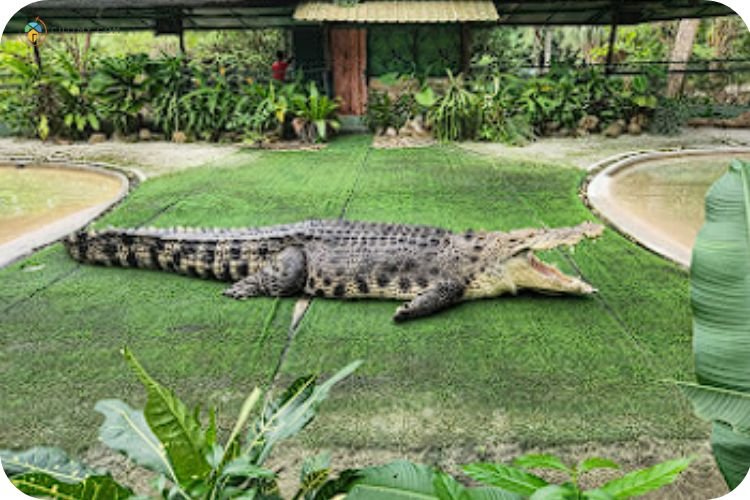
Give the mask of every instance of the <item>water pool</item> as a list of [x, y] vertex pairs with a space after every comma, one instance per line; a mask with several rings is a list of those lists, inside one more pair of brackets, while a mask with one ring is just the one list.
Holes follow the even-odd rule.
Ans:
[[0, 165], [0, 265], [9, 260], [22, 250], [27, 250], [30, 245], [40, 245], [58, 238], [74, 228], [71, 224], [81, 226], [123, 196], [127, 188], [127, 182], [123, 175], [89, 169], [43, 164], [20, 168], [9, 165]]
[[750, 161], [750, 151], [728, 153], [724, 152], [670, 155], [638, 161], [629, 160], [623, 165], [610, 167], [596, 176], [589, 185], [589, 199], [593, 206], [614, 225], [646, 246], [684, 265], [689, 265], [691, 250], [698, 232], [704, 221], [704, 198], [709, 187], [724, 173], [733, 157]]

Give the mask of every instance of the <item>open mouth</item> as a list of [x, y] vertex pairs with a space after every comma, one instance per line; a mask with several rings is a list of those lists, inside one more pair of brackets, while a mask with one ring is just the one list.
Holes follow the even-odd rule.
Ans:
[[544, 262], [539, 259], [530, 251], [528, 255], [529, 262], [533, 269], [546, 276], [557, 279], [564, 282], [571, 282], [575, 279], [564, 274], [555, 266]]
[[576, 277], [567, 275], [563, 273], [554, 265], [545, 263], [538, 258], [530, 251], [527, 258], [532, 269], [544, 277], [553, 281], [545, 286], [539, 287], [546, 291], [553, 290], [570, 293], [583, 294], [595, 293], [597, 290], [587, 283]]

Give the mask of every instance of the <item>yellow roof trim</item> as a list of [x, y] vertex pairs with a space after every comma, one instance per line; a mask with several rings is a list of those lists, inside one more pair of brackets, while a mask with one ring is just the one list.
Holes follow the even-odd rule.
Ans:
[[490, 22], [499, 20], [499, 16], [492, 0], [364, 0], [354, 5], [339, 5], [329, 0], [305, 0], [298, 5], [293, 15], [295, 20], [304, 21], [348, 22], [359, 23], [430, 23], [459, 22]]

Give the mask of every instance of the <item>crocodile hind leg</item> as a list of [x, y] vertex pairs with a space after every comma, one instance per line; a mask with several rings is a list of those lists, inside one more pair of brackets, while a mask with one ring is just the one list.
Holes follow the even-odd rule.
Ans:
[[287, 296], [294, 295], [302, 291], [306, 280], [306, 260], [304, 252], [296, 247], [289, 247], [280, 252], [268, 263], [257, 272], [246, 277], [224, 291], [224, 295], [237, 299], [244, 299], [257, 296]]
[[410, 301], [405, 303], [398, 308], [393, 318], [394, 321], [400, 322], [420, 317], [429, 315], [444, 309], [458, 302], [464, 294], [464, 286], [454, 281], [442, 281], [431, 287], [418, 295]]

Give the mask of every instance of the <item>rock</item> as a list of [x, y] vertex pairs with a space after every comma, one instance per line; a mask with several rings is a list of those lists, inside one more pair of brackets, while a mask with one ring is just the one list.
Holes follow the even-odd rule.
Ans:
[[644, 128], [645, 128], [648, 123], [648, 118], [645, 114], [641, 113], [638, 113], [631, 118], [630, 123], [634, 123], [640, 126], [642, 130]]
[[54, 139], [54, 143], [58, 145], [71, 145], [72, 143], [72, 141], [68, 139], [60, 137], [55, 137]]
[[107, 138], [107, 136], [103, 133], [94, 133], [89, 136], [88, 143], [91, 144], [97, 144], [101, 143], [106, 142]]
[[395, 137], [397, 136], [397, 132], [395, 128], [393, 127], [388, 127], [386, 130], [385, 135], [389, 137]]
[[546, 135], [551, 135], [555, 132], [560, 129], [560, 123], [556, 122], [546, 122], [543, 126], [544, 131]]
[[639, 135], [642, 133], [642, 129], [641, 125], [635, 122], [631, 122], [628, 126], [627, 130], [630, 135]]
[[600, 121], [598, 117], [594, 115], [585, 115], [579, 120], [578, 127], [579, 130], [584, 130], [588, 132], [594, 131], [598, 126]]
[[302, 138], [305, 132], [305, 128], [306, 122], [303, 118], [299, 117], [295, 117], [291, 122], [291, 126], [295, 134], [298, 138]]
[[421, 117], [418, 117], [407, 122], [407, 127], [412, 131], [414, 136], [424, 136], [430, 134], [425, 129], [423, 125]]
[[185, 133], [181, 131], [174, 131], [172, 135], [172, 142], [174, 142], [179, 144], [187, 142], [187, 137]]
[[556, 137], [567, 137], [571, 136], [571, 129], [567, 128], [568, 127], [563, 127], [558, 130], [555, 134]]
[[625, 128], [624, 124], [620, 120], [609, 125], [603, 132], [604, 137], [615, 138], [621, 136]]
[[398, 135], [402, 136], [409, 137], [413, 135], [413, 129], [407, 125], [405, 123], [405, 125], [401, 127], [398, 131]]
[[590, 135], [590, 131], [584, 128], [577, 128], [575, 132], [575, 137], [585, 137]]
[[141, 141], [148, 141], [152, 139], [152, 135], [150, 130], [146, 128], [141, 128], [138, 133], [138, 139]]

